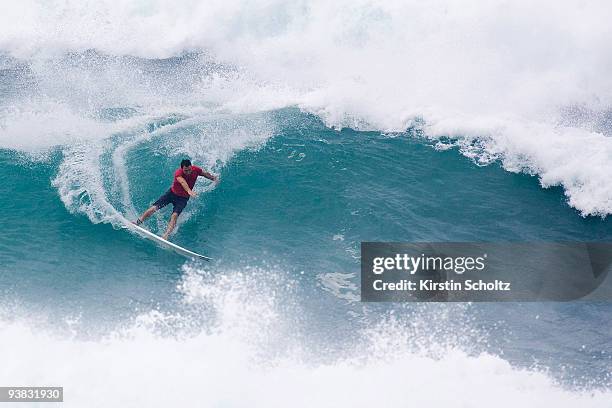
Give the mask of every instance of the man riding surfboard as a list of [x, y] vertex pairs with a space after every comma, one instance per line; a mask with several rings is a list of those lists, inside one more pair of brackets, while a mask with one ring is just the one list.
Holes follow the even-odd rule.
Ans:
[[155, 212], [169, 204], [172, 203], [173, 209], [166, 231], [163, 236], [166, 241], [175, 227], [177, 219], [187, 204], [190, 197], [195, 197], [198, 195], [192, 190], [199, 176], [205, 177], [215, 182], [218, 182], [218, 176], [212, 174], [192, 164], [189, 159], [183, 159], [180, 164], [180, 168], [175, 171], [173, 183], [170, 189], [165, 193], [146, 210], [133, 224], [140, 225]]

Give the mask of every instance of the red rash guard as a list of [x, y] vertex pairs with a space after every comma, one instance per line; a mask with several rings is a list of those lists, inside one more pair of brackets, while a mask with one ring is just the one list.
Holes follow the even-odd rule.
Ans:
[[194, 186], [199, 175], [203, 175], [202, 169], [192, 164], [192, 172], [188, 175], [184, 173], [182, 168], [177, 169], [174, 174], [174, 180], [171, 189], [172, 192], [177, 195], [182, 197], [189, 198], [189, 194], [185, 190], [182, 185], [178, 182], [177, 178], [180, 177], [184, 178], [188, 185], [191, 190]]

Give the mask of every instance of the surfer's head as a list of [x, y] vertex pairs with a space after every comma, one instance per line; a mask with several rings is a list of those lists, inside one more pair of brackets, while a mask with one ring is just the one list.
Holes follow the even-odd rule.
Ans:
[[190, 160], [188, 159], [183, 159], [181, 162], [181, 168], [186, 174], [190, 174], [192, 170], [192, 164]]

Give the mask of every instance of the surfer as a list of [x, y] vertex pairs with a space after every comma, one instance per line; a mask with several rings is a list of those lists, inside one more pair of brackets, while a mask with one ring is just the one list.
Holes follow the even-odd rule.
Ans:
[[162, 238], [167, 239], [175, 227], [177, 219], [187, 204], [190, 197], [195, 197], [198, 195], [192, 190], [198, 177], [202, 176], [217, 183], [218, 177], [192, 164], [189, 159], [183, 159], [180, 164], [180, 168], [175, 171], [173, 183], [170, 189], [165, 193], [133, 223], [140, 225], [155, 212], [169, 204], [172, 203], [173, 209], [167, 228]]

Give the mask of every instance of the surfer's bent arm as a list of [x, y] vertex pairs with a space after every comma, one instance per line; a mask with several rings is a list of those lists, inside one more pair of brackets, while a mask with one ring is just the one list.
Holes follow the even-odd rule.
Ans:
[[202, 169], [201, 172], [200, 176], [202, 176], [212, 181], [216, 181], [218, 177]]
[[192, 191], [187, 183], [184, 178], [179, 176], [176, 180], [177, 180], [188, 194], [189, 196], [194, 197], [197, 195]]

